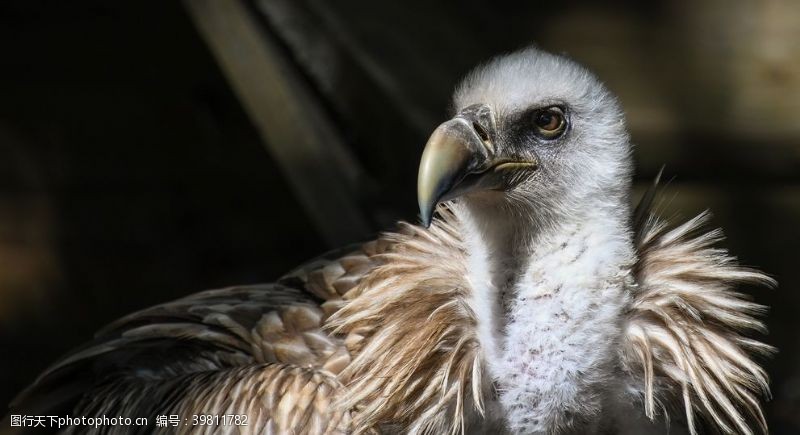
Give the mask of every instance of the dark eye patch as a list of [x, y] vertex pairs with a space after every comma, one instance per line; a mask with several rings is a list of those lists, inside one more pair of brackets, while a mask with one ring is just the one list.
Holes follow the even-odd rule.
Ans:
[[518, 112], [517, 114], [509, 116], [509, 120], [506, 124], [505, 132], [511, 141], [518, 144], [529, 144], [532, 142], [541, 143], [545, 143], [559, 139], [569, 130], [569, 118], [567, 110], [563, 105], [553, 105], [541, 106]]

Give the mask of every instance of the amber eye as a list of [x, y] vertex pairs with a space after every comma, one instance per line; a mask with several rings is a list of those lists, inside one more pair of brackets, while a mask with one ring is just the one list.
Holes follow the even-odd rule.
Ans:
[[533, 115], [533, 122], [539, 135], [546, 139], [553, 139], [559, 136], [564, 132], [566, 125], [565, 117], [563, 111], [558, 107], [551, 107], [535, 111]]

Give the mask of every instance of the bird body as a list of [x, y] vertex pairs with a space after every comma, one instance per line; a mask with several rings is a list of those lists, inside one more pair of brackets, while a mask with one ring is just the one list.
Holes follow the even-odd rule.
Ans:
[[119, 414], [125, 416], [232, 414], [248, 416], [248, 426], [227, 427], [247, 433], [518, 433], [531, 434], [654, 433], [669, 419], [695, 433], [699, 425], [695, 413], [725, 433], [767, 431], [757, 397], [767, 393], [767, 377], [751, 356], [770, 352], [770, 347], [740, 334], [763, 327], [756, 317], [763, 309], [732, 290], [739, 283], [774, 284], [765, 274], [737, 266], [725, 251], [712, 246], [721, 238], [718, 232], [701, 232], [707, 214], [673, 228], [655, 216], [649, 192], [635, 212], [630, 211], [631, 149], [619, 104], [591, 74], [568, 59], [529, 49], [496, 59], [469, 75], [454, 96], [455, 117], [435, 130], [422, 156], [418, 191], [423, 226], [401, 223], [397, 229], [365, 244], [317, 259], [272, 284], [207, 291], [132, 314], [103, 329], [95, 340], [51, 367], [12, 406], [30, 412], [67, 412], [80, 415]]

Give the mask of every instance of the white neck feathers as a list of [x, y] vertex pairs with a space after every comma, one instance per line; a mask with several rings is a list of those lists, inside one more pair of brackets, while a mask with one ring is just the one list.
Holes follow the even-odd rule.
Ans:
[[[478, 319], [479, 334], [488, 367], [498, 389], [498, 400], [504, 411], [507, 426], [514, 433], [548, 433], [558, 429], [586, 427], [586, 422], [572, 421], [579, 416], [596, 415], [600, 410], [600, 394], [614, 371], [612, 356], [620, 334], [619, 320], [627, 298], [626, 286], [631, 284], [630, 268], [635, 257], [631, 236], [627, 230], [627, 209], [602, 210], [554, 225], [541, 226], [524, 231], [515, 228], [511, 233], [486, 229], [487, 225], [504, 225], [501, 221], [481, 222], [464, 207], [455, 209], [465, 226], [466, 244], [469, 256], [469, 279], [474, 291], [473, 307]], [[490, 239], [502, 235], [504, 240]]]

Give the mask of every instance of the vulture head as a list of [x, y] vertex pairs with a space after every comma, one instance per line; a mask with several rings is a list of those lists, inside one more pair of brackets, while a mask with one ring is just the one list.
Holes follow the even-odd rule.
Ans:
[[622, 112], [616, 100], [592, 73], [565, 57], [530, 48], [494, 60], [470, 73], [456, 90], [453, 103], [455, 116], [438, 127], [428, 141], [421, 160], [418, 182], [418, 200], [423, 223], [428, 226], [437, 203], [458, 197], [474, 214], [483, 215], [488, 219], [501, 217], [497, 213], [516, 212], [515, 220], [522, 216], [533, 218], [536, 222], [545, 223], [566, 214], [575, 215], [591, 206], [618, 205], [630, 189], [631, 152]]

